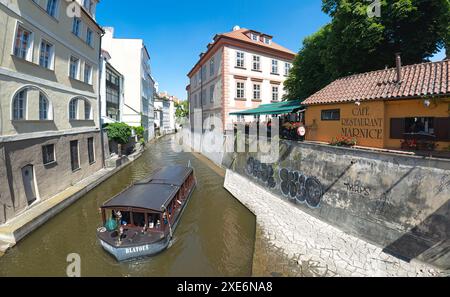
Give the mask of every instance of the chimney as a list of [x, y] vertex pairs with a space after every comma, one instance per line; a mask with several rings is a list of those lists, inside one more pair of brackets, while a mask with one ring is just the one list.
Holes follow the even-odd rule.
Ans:
[[397, 79], [396, 83], [401, 83], [402, 80], [401, 73], [402, 64], [401, 59], [401, 53], [396, 53], [396, 63]]

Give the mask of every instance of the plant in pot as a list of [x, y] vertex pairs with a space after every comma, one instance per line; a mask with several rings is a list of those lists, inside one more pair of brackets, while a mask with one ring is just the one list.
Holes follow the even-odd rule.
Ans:
[[124, 123], [113, 123], [108, 125], [105, 129], [107, 133], [109, 139], [118, 143], [118, 151], [120, 158], [122, 155], [122, 145], [129, 143], [130, 138], [132, 134], [132, 128], [128, 125]]
[[341, 136], [342, 137], [334, 138], [333, 138], [330, 144], [330, 145], [344, 147], [352, 147], [358, 144], [356, 138]]

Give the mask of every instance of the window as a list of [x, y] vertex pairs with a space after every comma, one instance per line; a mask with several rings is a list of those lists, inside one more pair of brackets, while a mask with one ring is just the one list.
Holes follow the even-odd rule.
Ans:
[[321, 115], [322, 122], [323, 121], [339, 121], [340, 119], [340, 109], [336, 109], [332, 110], [322, 110]]
[[206, 102], [207, 98], [206, 97], [206, 90], [202, 90], [201, 93], [201, 102], [202, 106], [201, 104], [202, 107]]
[[291, 64], [289, 63], [285, 63], [285, 76], [288, 76], [290, 72], [291, 68]]
[[245, 54], [242, 52], [236, 52], [236, 67], [240, 68], [244, 68], [245, 67], [245, 63], [244, 58], [245, 60]]
[[76, 171], [76, 170], [80, 169], [79, 159], [78, 142], [77, 140], [73, 141], [70, 141], [70, 147], [71, 165], [72, 171]]
[[69, 74], [70, 78], [74, 79], [78, 79], [79, 69], [80, 60], [77, 58], [72, 56], [70, 59], [70, 65]]
[[258, 41], [259, 37], [257, 34], [252, 33], [251, 35], [251, 39], [254, 41]]
[[42, 146], [43, 164], [46, 165], [53, 163], [56, 161], [55, 154], [55, 146], [54, 144], [50, 144], [48, 145]]
[[32, 37], [31, 39], [32, 34], [31, 32], [24, 29], [23, 27], [19, 26], [17, 30], [17, 32], [14, 45], [14, 55], [22, 59], [31, 60], [31, 49]]
[[256, 100], [260, 100], [261, 98], [261, 86], [258, 84], [254, 84], [253, 87], [253, 99]]
[[95, 161], [94, 144], [94, 138], [92, 137], [90, 138], [88, 138], [88, 154], [89, 164], [93, 164]]
[[81, 19], [76, 17], [73, 20], [73, 22], [72, 33], [79, 37], [80, 37], [81, 27]]
[[278, 74], [278, 61], [276, 60], [272, 60], [272, 74]]
[[236, 85], [236, 91], [237, 89], [236, 98], [239, 99], [244, 99], [245, 97], [245, 83], [243, 82], [237, 82]]
[[271, 39], [267, 37], [264, 37], [264, 43], [270, 45], [271, 43]]
[[40, 93], [39, 98], [39, 120], [43, 121], [44, 120], [49, 120], [49, 102], [43, 93]]
[[278, 101], [279, 99], [279, 87], [275, 86], [273, 86], [272, 89], [272, 101]]
[[53, 56], [53, 45], [49, 43], [44, 40], [43, 39], [41, 43], [40, 54], [39, 65], [45, 68], [50, 69], [52, 68]]
[[58, 0], [47, 0], [47, 5], [46, 10], [49, 15], [53, 17], [56, 17], [58, 5]]
[[[85, 120], [91, 120], [92, 118], [91, 116], [92, 110], [91, 106], [89, 102], [85, 100], [84, 103], [85, 108], [84, 117]], [[147, 113], [149, 112], [145, 113], [145, 114], [149, 114]], [[145, 105], [148, 106], [148, 104]]]
[[214, 56], [212, 59], [211, 57], [210, 64], [210, 76], [213, 76], [215, 71], [215, 61]]
[[69, 119], [71, 120], [75, 120], [77, 119], [78, 109], [78, 100], [76, 99], [72, 99], [69, 104]]
[[84, 74], [84, 82], [88, 84], [92, 84], [92, 66], [86, 63], [85, 65]]
[[210, 87], [210, 103], [214, 103], [214, 91], [215, 87], [216, 86], [212, 85]]
[[13, 100], [13, 120], [25, 120], [26, 114], [26, 108], [27, 90], [25, 89], [16, 94]]
[[89, 28], [87, 28], [87, 30], [86, 43], [90, 46], [92, 46], [93, 40], [93, 31]]
[[252, 70], [256, 71], [260, 71], [260, 56], [258, 56], [254, 55], [253, 58], [253, 65]]

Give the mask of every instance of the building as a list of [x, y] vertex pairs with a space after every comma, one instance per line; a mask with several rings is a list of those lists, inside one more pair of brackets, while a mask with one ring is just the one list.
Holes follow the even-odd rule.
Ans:
[[169, 95], [167, 92], [159, 92], [155, 98], [155, 125], [159, 130], [161, 134], [167, 134], [175, 132], [176, 128], [176, 120], [175, 111], [176, 113], [175, 103], [179, 103], [179, 99], [177, 97]]
[[239, 28], [237, 25], [231, 32], [216, 35], [213, 40], [208, 46], [206, 53], [202, 53], [199, 60], [188, 74], [191, 83], [187, 87], [190, 106], [190, 118], [191, 124], [195, 121], [202, 123], [214, 116], [219, 117], [222, 121], [225, 129], [230, 129], [233, 122], [237, 121], [237, 116], [229, 115], [230, 113], [257, 107], [262, 104], [280, 101], [284, 94], [283, 84], [289, 73], [295, 53], [275, 43], [272, 36], [252, 30]]
[[[79, 181], [88, 177], [103, 167], [98, 108], [98, 78], [101, 36], [103, 31], [95, 21], [95, 12], [98, 1], [46, 1], [0, 0], [0, 37], [2, 43], [0, 53], [0, 224], [42, 201], [48, 199]], [[73, 11], [74, 15], [68, 15], [67, 11]]]
[[[333, 138], [338, 138], [342, 136], [356, 139], [359, 146], [392, 149], [410, 148], [415, 145], [417, 149], [450, 150], [450, 84], [448, 79], [450, 71], [450, 60], [403, 66], [398, 55], [396, 68], [382, 70], [349, 76], [335, 81], [305, 100], [304, 104], [308, 106], [306, 112], [307, 140], [326, 142], [331, 142]], [[421, 144], [427, 146], [421, 148]]]
[[151, 75], [150, 60], [150, 56], [146, 47], [142, 39], [123, 39], [114, 37], [114, 28], [109, 27], [105, 28], [105, 34], [102, 41], [102, 48], [110, 54], [111, 58], [108, 62], [124, 76], [124, 99], [122, 116], [122, 121], [133, 127], [143, 126], [145, 131], [144, 136], [148, 142], [154, 134], [153, 127], [153, 106], [154, 104], [153, 99], [155, 87], [155, 83]]
[[122, 115], [124, 100], [124, 76], [109, 63], [111, 57], [107, 51], [102, 50], [102, 68], [100, 82], [100, 92], [102, 100], [101, 103], [101, 123], [105, 124], [117, 122], [122, 122]]

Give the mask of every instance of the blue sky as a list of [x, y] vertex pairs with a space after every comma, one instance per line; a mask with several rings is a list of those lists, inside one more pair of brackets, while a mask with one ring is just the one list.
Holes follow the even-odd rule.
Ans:
[[[151, 56], [151, 63], [153, 75], [160, 85], [160, 91], [166, 91], [183, 99], [187, 98], [185, 88], [188, 83], [187, 74], [197, 61], [200, 53], [206, 50], [206, 45], [211, 41], [215, 34], [230, 31], [235, 25], [260, 31], [274, 36], [274, 41], [296, 52], [300, 49], [302, 41], [305, 37], [313, 33], [329, 21], [329, 17], [321, 12], [321, 0], [285, 0], [281, 1], [265, 0], [218, 0], [202, 1], [138, 0], [129, 1], [107, 0], [102, 0], [97, 9], [97, 20], [101, 26], [108, 26], [115, 27], [115, 36], [121, 38], [140, 38], [144, 40]], [[442, 59], [445, 55], [441, 53], [438, 58]]]

